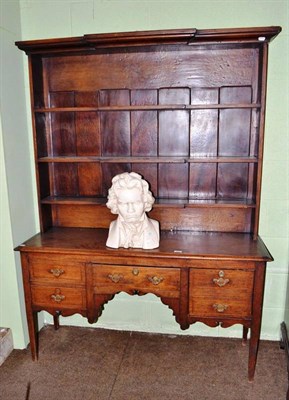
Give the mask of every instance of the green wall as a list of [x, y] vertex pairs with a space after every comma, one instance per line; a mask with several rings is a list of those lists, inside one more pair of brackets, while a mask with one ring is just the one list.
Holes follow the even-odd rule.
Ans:
[[21, 36], [20, 7], [18, 1], [0, 0], [0, 47], [1, 51], [0, 62], [1, 79], [0, 92], [0, 177], [1, 181], [0, 200], [0, 326], [12, 328], [15, 348], [24, 347], [27, 343], [28, 339], [26, 323], [19, 255], [13, 252], [13, 248], [27, 238], [36, 232], [31, 166], [31, 153], [29, 145], [29, 136], [27, 128], [27, 117], [24, 85], [23, 58], [19, 57], [19, 53], [13, 43]]

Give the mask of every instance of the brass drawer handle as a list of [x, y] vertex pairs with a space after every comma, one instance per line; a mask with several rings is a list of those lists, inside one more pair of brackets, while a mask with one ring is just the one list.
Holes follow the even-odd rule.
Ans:
[[213, 304], [213, 308], [216, 309], [214, 310], [220, 313], [222, 313], [227, 310], [228, 306], [229, 305], [223, 304]]
[[153, 285], [157, 285], [161, 283], [164, 279], [165, 278], [161, 277], [154, 276], [152, 277], [148, 277], [148, 279]]
[[57, 268], [53, 268], [52, 270], [51, 268], [49, 272], [55, 277], [58, 277], [62, 275], [62, 273], [63, 275], [65, 271], [63, 269]]
[[50, 296], [51, 298], [54, 302], [58, 303], [62, 302], [65, 298], [65, 296], [61, 294], [61, 293], [60, 289], [57, 289], [56, 288], [55, 293]]
[[224, 278], [225, 274], [223, 270], [219, 271], [219, 278], [215, 278], [213, 279], [213, 283], [214, 283], [220, 287], [223, 287], [231, 281], [227, 278]]
[[117, 283], [124, 277], [120, 274], [116, 274], [116, 273], [114, 274], [109, 274], [108, 277], [112, 282]]

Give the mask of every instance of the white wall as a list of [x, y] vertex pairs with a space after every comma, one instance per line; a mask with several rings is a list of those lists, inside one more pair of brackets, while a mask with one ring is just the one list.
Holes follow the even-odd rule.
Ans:
[[[264, 176], [260, 226], [260, 233], [275, 258], [275, 262], [268, 264], [262, 330], [262, 337], [279, 340], [279, 326], [284, 317], [288, 274], [288, 216], [289, 212], [288, 181], [288, 133], [289, 129], [288, 116], [288, 64], [288, 23], [289, 19], [288, 0], [271, 1], [223, 0], [202, 1], [190, 0], [136, 1], [116, 0], [20, 0], [21, 12], [22, 40], [82, 35], [86, 33], [196, 27], [200, 29], [245, 26], [281, 25], [284, 31], [270, 44], [269, 61], [268, 100], [266, 127]], [[121, 294], [105, 306], [105, 311], [96, 326], [101, 327], [175, 333], [181, 333], [172, 315], [171, 311], [152, 295], [140, 297]], [[21, 183], [20, 178], [15, 172], [15, 165], [6, 158], [7, 182], [11, 182], [11, 193], [15, 198], [24, 190], [23, 196], [29, 198], [26, 209], [30, 215], [25, 218], [33, 225], [38, 213], [31, 211], [36, 206], [34, 175], [32, 181], [34, 185], [31, 189], [30, 172], [23, 178], [26, 186], [19, 191], [15, 182]], [[226, 335], [234, 336], [242, 333], [239, 326], [228, 329], [217, 328], [213, 329], [200, 324], [195, 324], [185, 334]], [[21, 136], [25, 143], [26, 157], [32, 159], [31, 140], [31, 127], [27, 135], [22, 114], [21, 128]], [[62, 323], [90, 326], [82, 317], [77, 315], [62, 320]], [[28, 80], [27, 65], [25, 60], [25, 79], [26, 97], [28, 102]], [[18, 232], [17, 221], [11, 213], [12, 231]], [[22, 96], [18, 101], [18, 109], [28, 108]], [[18, 80], [23, 72], [17, 69]], [[11, 199], [10, 210], [16, 206]], [[30, 115], [28, 111], [27, 120], [30, 127]], [[50, 316], [46, 315], [46, 320], [51, 322]], [[4, 0], [4, 4], [15, 2]], [[29, 164], [25, 157], [25, 166]], [[26, 144], [30, 139], [30, 147]]]

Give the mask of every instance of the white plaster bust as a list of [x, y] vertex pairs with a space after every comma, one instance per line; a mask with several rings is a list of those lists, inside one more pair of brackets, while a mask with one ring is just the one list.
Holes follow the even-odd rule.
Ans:
[[148, 183], [138, 174], [133, 172], [130, 173], [126, 172], [115, 176], [112, 180], [112, 185], [108, 192], [108, 200], [106, 204], [113, 214], [118, 214], [118, 218], [110, 223], [108, 239], [106, 243], [107, 247], [116, 248], [122, 247], [127, 248], [134, 248], [153, 249], [159, 247], [159, 225], [158, 221], [148, 218], [146, 212], [150, 211], [155, 200], [150, 191]]

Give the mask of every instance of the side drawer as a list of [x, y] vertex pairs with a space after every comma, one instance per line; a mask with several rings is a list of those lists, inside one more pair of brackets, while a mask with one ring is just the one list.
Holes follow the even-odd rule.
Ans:
[[192, 316], [218, 316], [222, 315], [226, 317], [228, 316], [237, 317], [250, 317], [252, 313], [252, 298], [253, 290], [254, 272], [246, 270], [211, 269], [207, 270], [203, 269], [190, 269], [189, 297], [189, 314]]
[[86, 309], [86, 296], [85, 289], [77, 288], [58, 287], [52, 286], [31, 286], [32, 297], [32, 301], [34, 305], [48, 308], [55, 308], [60, 309], [65, 308], [69, 308]]
[[46, 282], [54, 284], [58, 282], [64, 283], [83, 284], [85, 283], [85, 266], [81, 258], [75, 256], [56, 254], [43, 253], [39, 254], [29, 254], [30, 279], [33, 283], [38, 281], [42, 283]]
[[122, 291], [133, 292], [153, 293], [162, 295], [168, 297], [178, 297], [180, 289], [180, 270], [177, 268], [155, 268], [157, 267], [120, 266], [98, 265], [94, 264], [93, 269], [93, 283], [96, 293], [114, 293]]

